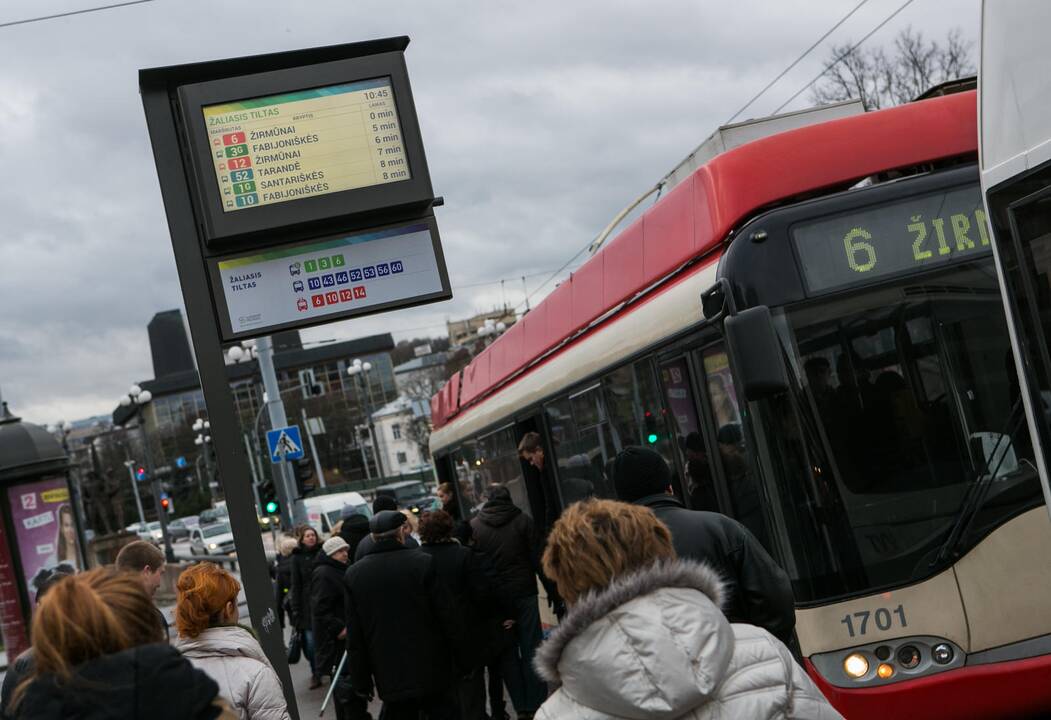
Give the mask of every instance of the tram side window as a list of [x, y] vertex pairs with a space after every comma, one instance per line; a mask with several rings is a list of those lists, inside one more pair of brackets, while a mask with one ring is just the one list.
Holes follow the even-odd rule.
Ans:
[[615, 496], [607, 471], [617, 451], [599, 385], [597, 384], [572, 396], [551, 402], [545, 407], [554, 453], [557, 461], [559, 485], [564, 506], [591, 496], [610, 498]]
[[502, 486], [507, 488], [515, 505], [528, 514], [532, 513], [515, 441], [513, 428], [507, 427], [484, 436], [463, 447], [470, 447], [474, 450], [473, 467], [469, 469], [470, 474], [469, 493], [475, 507], [479, 507], [487, 501], [489, 489], [494, 486]]
[[697, 414], [697, 406], [690, 381], [689, 369], [686, 358], [677, 358], [660, 364], [661, 381], [675, 437], [674, 446], [678, 449], [685, 472], [684, 491], [691, 509], [720, 512], [715, 485], [715, 478]]
[[719, 459], [729, 492], [734, 516], [747, 527], [769, 548], [768, 537], [762, 511], [762, 496], [751, 464], [748, 459], [742, 427], [742, 414], [726, 351], [720, 343], [701, 351], [702, 359], [712, 416], [715, 428]]
[[663, 406], [652, 362], [649, 358], [617, 369], [605, 376], [603, 380], [615, 445], [618, 452], [625, 447], [633, 445], [649, 447], [661, 454], [675, 475], [673, 485], [679, 493], [672, 438], [666, 413]]

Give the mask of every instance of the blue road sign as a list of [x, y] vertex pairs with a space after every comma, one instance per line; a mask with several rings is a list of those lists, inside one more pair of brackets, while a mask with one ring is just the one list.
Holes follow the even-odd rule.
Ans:
[[271, 462], [276, 464], [284, 460], [296, 460], [305, 457], [299, 427], [294, 425], [286, 427], [273, 429], [267, 432], [267, 439]]

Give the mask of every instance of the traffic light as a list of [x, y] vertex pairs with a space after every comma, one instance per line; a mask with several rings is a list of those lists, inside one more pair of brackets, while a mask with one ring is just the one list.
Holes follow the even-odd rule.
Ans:
[[305, 483], [313, 477], [314, 473], [314, 469], [311, 461], [306, 458], [302, 458], [294, 462], [294, 472], [298, 494], [302, 497]]
[[651, 445], [656, 444], [659, 439], [659, 435], [657, 431], [658, 427], [656, 420], [651, 411], [647, 410], [644, 414], [645, 436], [647, 443]]
[[145, 466], [137, 466], [135, 471], [136, 475], [136, 480], [143, 483], [147, 478], [147, 472]]
[[174, 504], [170, 496], [166, 493], [162, 493], [160, 502], [162, 509], [170, 515], [174, 513]]
[[270, 499], [265, 504], [265, 510], [267, 514], [273, 515], [278, 513], [279, 506], [276, 500]]

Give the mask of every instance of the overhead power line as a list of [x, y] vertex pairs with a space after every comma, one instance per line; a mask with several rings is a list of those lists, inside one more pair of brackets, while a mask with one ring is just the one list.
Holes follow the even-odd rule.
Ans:
[[836, 30], [841, 26], [862, 7], [870, 0], [861, 0], [858, 4], [829, 29], [761, 90], [722, 124], [725, 125], [730, 124], [780, 80], [815, 49]]
[[776, 109], [773, 114], [777, 114], [815, 83], [836, 65], [849, 55], [868, 39], [882, 28], [915, 0], [907, 0], [868, 33], [846, 51], [841, 54], [830, 63], [808, 83], [801, 88], [787, 100]]
[[79, 15], [98, 12], [111, 9], [153, 2], [155, 0], [129, 0], [129, 1], [77, 10], [43, 16], [34, 17], [25, 19], [0, 23], [0, 29], [15, 26]]

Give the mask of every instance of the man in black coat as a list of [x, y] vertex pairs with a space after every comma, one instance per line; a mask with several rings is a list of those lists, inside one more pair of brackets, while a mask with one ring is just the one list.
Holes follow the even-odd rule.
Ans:
[[793, 594], [789, 578], [751, 533], [739, 522], [719, 513], [687, 510], [673, 494], [671, 473], [663, 457], [652, 449], [634, 446], [626, 448], [617, 455], [613, 464], [613, 480], [619, 499], [650, 508], [669, 529], [677, 556], [706, 562], [717, 570], [726, 583], [727, 599], [724, 610], [730, 622], [743, 622], [762, 627], [786, 644], [791, 644], [795, 619]]
[[[384, 511], [394, 511], [398, 510], [397, 501], [393, 497], [385, 495], [380, 495], [375, 498], [372, 506], [374, 515]], [[351, 556], [353, 562], [357, 561], [373, 550], [375, 542], [371, 535], [366, 535], [359, 543], [356, 549]], [[410, 548], [419, 548], [419, 543], [410, 535], [405, 538], [405, 545]]]
[[460, 659], [457, 642], [463, 631], [446, 589], [438, 580], [432, 558], [419, 550], [407, 548], [404, 542], [410, 531], [405, 516], [396, 511], [380, 511], [370, 522], [373, 549], [349, 568], [344, 581], [347, 592], [347, 643], [351, 685], [360, 696], [371, 696], [373, 685], [384, 703], [384, 719], [389, 720], [413, 719], [450, 720], [456, 717], [455, 700], [456, 661]]
[[462, 669], [467, 673], [457, 684], [459, 720], [488, 720], [485, 712], [486, 692], [484, 669], [488, 663], [497, 661], [509, 642], [512, 625], [513, 609], [483, 569], [479, 554], [464, 546], [454, 537], [457, 525], [453, 517], [443, 510], [422, 513], [420, 521], [421, 550], [433, 559], [438, 581], [447, 588], [462, 623], [463, 634], [459, 641], [463, 654], [471, 663]]
[[514, 505], [508, 490], [500, 485], [488, 488], [488, 499], [471, 523], [475, 547], [491, 561], [503, 592], [510, 598], [514, 613], [514, 642], [503, 654], [501, 664], [502, 674], [519, 717], [531, 717], [547, 697], [546, 686], [536, 674], [532, 663], [536, 648], [542, 639], [538, 602], [537, 576], [540, 572], [539, 561], [540, 542], [531, 518]]

